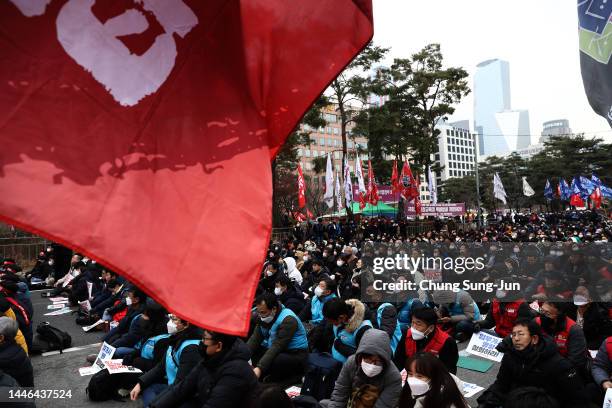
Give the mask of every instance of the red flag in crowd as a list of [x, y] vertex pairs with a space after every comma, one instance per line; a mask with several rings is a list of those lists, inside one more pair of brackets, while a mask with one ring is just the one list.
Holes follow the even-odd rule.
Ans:
[[[371, 0], [329, 0], [288, 2], [284, 0], [171, 0], [142, 2], [13, 0], [0, 2], [0, 117], [0, 192], [0, 219], [74, 248], [123, 275], [177, 315], [205, 328], [240, 335], [247, 334], [251, 305], [271, 231], [272, 190], [270, 162], [309, 105], [373, 37]], [[240, 257], [226, 248], [240, 248]]]
[[584, 207], [585, 205], [585, 204], [581, 197], [577, 194], [572, 194], [570, 198], [570, 205], [578, 207]]
[[300, 212], [299, 211], [295, 211], [293, 214], [293, 218], [298, 221], [301, 222], [305, 221], [306, 220], [306, 216]]
[[601, 208], [602, 200], [601, 189], [598, 185], [593, 191], [590, 196], [590, 198], [593, 204], [593, 207], [597, 209]]
[[402, 196], [408, 201], [412, 200], [418, 196], [418, 189], [416, 181], [413, 175], [408, 162], [406, 161], [403, 166], [401, 178]]
[[305, 183], [301, 166], [299, 163], [297, 167], [298, 173], [298, 204], [300, 208], [303, 208], [306, 204], [306, 200]]
[[370, 160], [368, 160], [368, 183], [367, 188], [366, 199], [371, 205], [376, 206], [379, 200], [378, 191], [377, 186], [375, 181], [374, 170]]
[[306, 210], [306, 215], [309, 220], [312, 220], [314, 217], [310, 210], [307, 207]]
[[395, 159], [393, 162], [393, 167], [391, 179], [391, 183], [392, 191], [394, 194], [400, 192], [401, 192], [402, 189], [401, 184], [399, 178], [397, 166], [397, 162]]
[[415, 173], [414, 183], [415, 181], [416, 189], [416, 196], [415, 194], [414, 199], [415, 211], [416, 215], [421, 215], [422, 213], [422, 207], [420, 198], [419, 183], [416, 182], [416, 180], [420, 180], [419, 175]]

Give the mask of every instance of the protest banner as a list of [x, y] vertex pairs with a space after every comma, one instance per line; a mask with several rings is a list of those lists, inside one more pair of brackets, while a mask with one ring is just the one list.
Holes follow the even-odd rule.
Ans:
[[65, 307], [59, 310], [55, 310], [51, 312], [43, 314], [46, 316], [53, 316], [60, 315], [64, 314], [71, 313], [71, 309], [69, 307]]
[[47, 310], [52, 310], [61, 309], [65, 307], [65, 304], [63, 303], [55, 303], [47, 306]]
[[118, 359], [114, 360], [105, 360], [104, 365], [107, 370], [109, 374], [132, 373], [142, 373], [142, 371], [136, 367], [123, 365], [123, 359]]
[[104, 323], [104, 320], [100, 319], [99, 320], [91, 325], [82, 327], [85, 332], [88, 332], [92, 330], [92, 329], [100, 324]]
[[466, 398], [470, 398], [477, 394], [478, 393], [484, 390], [484, 387], [482, 387], [472, 383], [462, 382], [463, 387], [462, 392], [464, 397]]
[[286, 394], [291, 398], [294, 398], [300, 395], [301, 395], [301, 388], [296, 386], [291, 386], [285, 390]]
[[478, 333], [474, 333], [466, 349], [471, 354], [491, 360], [498, 362], [501, 362], [503, 355], [504, 354], [496, 350], [496, 347], [503, 339], [483, 332]]

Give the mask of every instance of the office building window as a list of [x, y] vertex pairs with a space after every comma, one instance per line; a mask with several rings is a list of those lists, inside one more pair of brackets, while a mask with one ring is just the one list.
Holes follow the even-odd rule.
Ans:
[[320, 146], [325, 146], [325, 140], [324, 138], [320, 138], [319, 141]]
[[446, 134], [447, 136], [450, 135], [450, 132], [447, 128], [446, 130]]
[[[450, 137], [447, 137], [447, 144], [450, 144], [451, 142], [451, 141]], [[447, 129], [447, 133], [448, 135], [448, 131]]]
[[333, 134], [338, 135], [339, 135], [339, 128], [334, 127], [333, 130]]
[[353, 143], [352, 141], [347, 141], [347, 147], [350, 149], [352, 149], [354, 144]]
[[305, 157], [310, 157], [311, 155], [311, 154], [310, 150], [305, 150]]

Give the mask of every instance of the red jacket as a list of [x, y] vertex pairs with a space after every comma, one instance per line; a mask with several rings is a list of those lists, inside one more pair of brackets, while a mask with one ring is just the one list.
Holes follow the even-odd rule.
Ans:
[[514, 323], [518, 317], [519, 307], [524, 303], [523, 299], [512, 302], [505, 303], [505, 309], [502, 313], [499, 300], [494, 299], [492, 305], [491, 314], [492, 312], [496, 325], [495, 330], [501, 337], [505, 337], [511, 333]]
[[[566, 317], [565, 327], [563, 331], [555, 334], [553, 338], [557, 346], [558, 346], [559, 352], [563, 357], [567, 357], [568, 353], [567, 344], [567, 340], [569, 336], [569, 333], [572, 327], [577, 323], [568, 317]], [[534, 320], [541, 326], [541, 320], [539, 316]]]
[[[437, 356], [449, 337], [449, 335], [443, 331], [436, 327], [434, 335], [426, 345], [422, 352], [429, 352]], [[411, 329], [409, 329], [406, 335], [406, 340], [405, 344], [406, 356], [409, 358], [416, 354], [417, 350], [417, 346], [416, 341], [412, 338], [411, 333]]]

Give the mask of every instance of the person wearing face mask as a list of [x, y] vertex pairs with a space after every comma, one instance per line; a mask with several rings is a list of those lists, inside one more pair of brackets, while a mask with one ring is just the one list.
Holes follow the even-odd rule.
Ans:
[[334, 339], [331, 352], [333, 358], [342, 363], [346, 362], [347, 358], [356, 352], [362, 337], [366, 331], [372, 328], [372, 322], [366, 319], [366, 308], [363, 303], [356, 299], [342, 300], [337, 298], [329, 301], [323, 307], [323, 314], [328, 322], [333, 325], [333, 329]]
[[399, 399], [401, 388], [401, 375], [391, 360], [391, 350], [389, 346], [390, 339], [385, 332], [375, 329], [369, 329], [363, 336], [356, 353], [350, 356], [344, 364], [337, 380], [330, 399], [320, 401], [322, 406], [328, 408], [345, 408], [350, 400], [354, 406], [366, 406], [361, 404], [367, 400], [371, 406], [378, 408], [395, 408]]
[[278, 302], [275, 296], [265, 293], [254, 300], [259, 318], [253, 333], [247, 342], [252, 355], [253, 370], [257, 378], [264, 381], [282, 383], [288, 386], [295, 382], [299, 382], [304, 372], [308, 351], [308, 340], [305, 328], [295, 313]]
[[150, 403], [149, 408], [204, 407], [242, 408], [248, 407], [258, 387], [257, 378], [248, 362], [251, 356], [248, 346], [240, 339], [234, 336], [204, 330], [199, 348], [202, 359], [182, 381], [176, 381]]
[[455, 374], [457, 370], [457, 362], [459, 357], [457, 345], [453, 338], [443, 331], [437, 326], [438, 316], [435, 310], [427, 307], [421, 307], [415, 309], [412, 314], [412, 324], [405, 337], [405, 355], [397, 355], [396, 364], [399, 367], [404, 367], [406, 360], [411, 358], [418, 352], [428, 352], [436, 355], [445, 366], [449, 372]]
[[289, 278], [292, 281], [299, 285], [303, 284], [303, 278], [301, 273], [296, 267], [296, 262], [294, 258], [290, 257], [283, 258], [283, 260], [285, 267], [285, 273]]
[[460, 342], [465, 341], [470, 338], [474, 330], [474, 322], [480, 320], [480, 311], [476, 303], [468, 292], [464, 290], [460, 290], [456, 292], [449, 290], [437, 290], [432, 293], [433, 301], [440, 306], [439, 313], [440, 317], [439, 322], [449, 328], [453, 327], [454, 338]]
[[601, 344], [607, 337], [612, 336], [612, 323], [608, 315], [608, 310], [601, 304], [596, 302], [592, 302], [589, 290], [583, 286], [578, 286], [574, 292], [573, 301], [567, 309], [567, 316], [571, 319], [575, 321], [578, 326], [582, 328], [587, 344], [588, 350], [597, 350]]
[[262, 278], [259, 283], [258, 290], [258, 294], [265, 292], [273, 293], [275, 287], [275, 283], [277, 279], [281, 274], [279, 272], [279, 264], [273, 261], [268, 263], [266, 267]]
[[325, 262], [319, 258], [315, 258], [311, 260], [311, 273], [305, 276], [301, 286], [303, 292], [311, 296], [314, 294], [315, 288], [319, 285], [320, 281], [326, 278], [330, 278], [330, 273], [327, 267], [324, 266]]
[[299, 314], [306, 304], [306, 302], [301, 292], [291, 280], [286, 276], [280, 276], [275, 284], [274, 294], [283, 305], [297, 314]]
[[398, 408], [470, 408], [462, 395], [463, 384], [461, 380], [447, 370], [443, 363], [431, 353], [418, 353], [406, 361], [407, 380], [403, 387]]
[[316, 287], [314, 291], [314, 295], [311, 300], [307, 303], [299, 314], [300, 319], [306, 326], [308, 333], [308, 340], [311, 350], [322, 351], [329, 351], [329, 343], [332, 337], [331, 326], [325, 320], [323, 313], [324, 305], [329, 301], [337, 297], [335, 292], [337, 288], [335, 281], [328, 277], [321, 280]]
[[80, 276], [85, 269], [85, 264], [79, 261], [71, 265], [70, 269], [66, 275], [55, 282], [54, 287], [45, 297], [53, 297], [63, 295], [69, 296], [72, 292], [73, 282], [76, 278]]
[[142, 394], [143, 407], [147, 407], [154, 399], [171, 385], [184, 379], [201, 360], [199, 349], [201, 343], [202, 331], [188, 322], [172, 315], [166, 325], [168, 335], [167, 346], [163, 357], [148, 371], [139, 377], [136, 384], [130, 392], [130, 397], [133, 402]]
[[477, 399], [479, 408], [489, 408], [505, 406], [511, 392], [517, 388], [528, 387], [535, 387], [543, 389], [547, 394], [555, 397], [562, 403], [562, 407], [584, 407], [589, 406], [583, 393], [583, 383], [574, 366], [559, 354], [556, 346], [550, 337], [543, 335], [541, 327], [534, 320], [520, 319], [515, 323], [511, 335], [498, 344], [497, 350], [504, 353], [495, 382]]
[[[111, 344], [122, 336], [128, 333], [133, 322], [141, 316], [145, 308], [147, 297], [145, 293], [136, 287], [130, 287], [127, 291], [127, 296], [123, 301], [124, 307], [127, 306], [127, 310], [125, 316], [121, 319], [116, 327], [112, 329], [104, 336], [103, 340], [109, 344]], [[114, 309], [121, 310], [119, 305], [109, 309], [108, 313], [112, 315]]]
[[[475, 333], [484, 328], [488, 333], [502, 338], [508, 336], [511, 332], [515, 322], [519, 319], [527, 319], [535, 317], [529, 305], [521, 295], [521, 293], [509, 292], [498, 289], [492, 302], [490, 310], [485, 319], [475, 322]], [[511, 278], [506, 277], [502, 280], [511, 281]], [[490, 330], [494, 327], [494, 331]]]
[[571, 362], [580, 374], [587, 378], [587, 372], [588, 352], [583, 330], [575, 322], [566, 315], [567, 303], [544, 301], [540, 307], [540, 316], [535, 319], [535, 322], [541, 326], [544, 333], [553, 338], [558, 348], [560, 354]]

